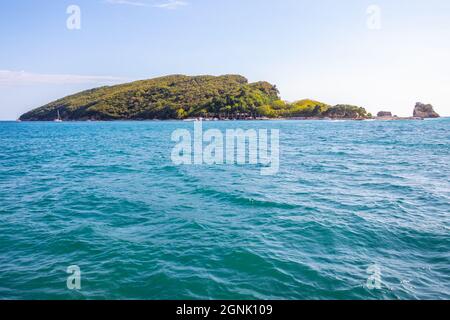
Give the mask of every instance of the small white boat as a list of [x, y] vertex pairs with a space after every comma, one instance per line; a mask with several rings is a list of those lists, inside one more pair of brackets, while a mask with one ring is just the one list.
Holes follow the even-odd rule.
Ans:
[[195, 122], [202, 121], [205, 119], [201, 118], [189, 118], [182, 121], [187, 122]]

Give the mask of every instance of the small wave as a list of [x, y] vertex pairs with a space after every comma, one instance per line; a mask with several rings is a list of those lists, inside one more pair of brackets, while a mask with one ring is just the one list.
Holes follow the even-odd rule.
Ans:
[[219, 191], [211, 188], [201, 187], [197, 187], [194, 191], [194, 193], [205, 196], [214, 198], [219, 200], [244, 206], [259, 208], [267, 208], [290, 209], [295, 209], [299, 206], [291, 204], [265, 200], [261, 200], [247, 197], [238, 195], [234, 193], [226, 192]]

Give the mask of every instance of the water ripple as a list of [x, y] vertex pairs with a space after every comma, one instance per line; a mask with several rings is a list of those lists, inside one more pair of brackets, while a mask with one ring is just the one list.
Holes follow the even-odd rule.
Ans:
[[[242, 126], [249, 129], [275, 128], [281, 130], [281, 170], [277, 176], [261, 177], [259, 166], [175, 166], [170, 162], [171, 132], [179, 128], [191, 129], [191, 124], [178, 122], [108, 123], [0, 123], [0, 299], [341, 299], [450, 299], [450, 174], [450, 119], [432, 121], [362, 122], [297, 121], [205, 123], [205, 127], [215, 127], [222, 130]], [[76, 264], [82, 269], [82, 291], [74, 292], [66, 289], [67, 267]], [[367, 268], [376, 264], [381, 270], [382, 286], [380, 290], [369, 290], [365, 285], [368, 277]]]

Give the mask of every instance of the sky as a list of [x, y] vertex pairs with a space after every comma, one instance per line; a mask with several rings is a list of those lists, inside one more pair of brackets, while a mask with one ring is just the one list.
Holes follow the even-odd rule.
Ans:
[[85, 89], [172, 74], [203, 75], [241, 74], [251, 81], [267, 81], [277, 85], [283, 100], [290, 101], [309, 98], [333, 105], [342, 103], [362, 106], [375, 114], [379, 111], [390, 111], [400, 116], [411, 116], [416, 102], [432, 103], [440, 115], [450, 116], [450, 0], [440, 0], [182, 0], [18, 0], [0, 2], [0, 120], [14, 120], [25, 112], [59, 98]]

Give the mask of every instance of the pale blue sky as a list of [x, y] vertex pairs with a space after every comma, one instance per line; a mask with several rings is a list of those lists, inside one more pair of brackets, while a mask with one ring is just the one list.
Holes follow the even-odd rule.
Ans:
[[[391, 110], [399, 115], [411, 115], [415, 102], [420, 101], [433, 104], [442, 115], [450, 115], [450, 1], [444, 0], [249, 0], [18, 0], [0, 2], [0, 119], [14, 119], [24, 112], [65, 95], [96, 86], [171, 74], [242, 74], [252, 81], [266, 80], [277, 85], [284, 100], [312, 98], [331, 104], [349, 103], [363, 106], [375, 113], [381, 110]], [[81, 30], [70, 30], [66, 28], [67, 7], [74, 4], [81, 8]], [[372, 17], [366, 13], [369, 5], [377, 5], [381, 10], [381, 30], [368, 29], [367, 22]]]

